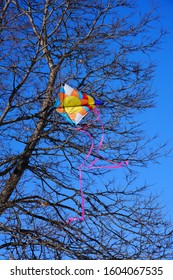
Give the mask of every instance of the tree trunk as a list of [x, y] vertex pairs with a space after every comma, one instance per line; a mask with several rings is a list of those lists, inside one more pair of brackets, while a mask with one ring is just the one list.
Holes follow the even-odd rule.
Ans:
[[6, 183], [5, 187], [4, 188], [0, 194], [0, 206], [1, 204], [0, 213], [2, 213], [3, 212], [5, 208], [3, 204], [5, 204], [9, 199], [14, 190], [15, 189], [23, 174], [27, 168], [29, 161], [33, 151], [39, 140], [41, 134], [44, 129], [47, 122], [47, 119], [52, 110], [49, 109], [53, 106], [52, 101], [52, 94], [57, 72], [55, 68], [50, 73], [50, 77], [48, 85], [46, 92], [46, 96], [42, 106], [42, 112], [40, 116], [40, 119], [37, 124], [35, 129], [28, 142], [15, 167], [13, 172]]

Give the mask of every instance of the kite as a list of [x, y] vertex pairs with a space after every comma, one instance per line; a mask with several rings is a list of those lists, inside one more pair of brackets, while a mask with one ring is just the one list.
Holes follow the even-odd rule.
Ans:
[[94, 109], [96, 105], [103, 105], [103, 102], [96, 99], [77, 90], [72, 88], [66, 84], [60, 88], [59, 97], [55, 104], [56, 110], [59, 113], [64, 117], [72, 124], [77, 125], [86, 114]]
[[[67, 223], [69, 224], [73, 221], [84, 221], [85, 210], [84, 199], [84, 194], [82, 188], [82, 170], [87, 167], [89, 169], [100, 169], [105, 168], [109, 169], [118, 168], [124, 167], [128, 165], [128, 161], [115, 162], [104, 158], [98, 153], [101, 148], [104, 140], [104, 126], [101, 120], [100, 113], [97, 107], [103, 105], [103, 102], [91, 96], [81, 92], [73, 88], [66, 84], [61, 86], [59, 94], [54, 106], [59, 114], [60, 114], [69, 122], [74, 126], [76, 126], [76, 132], [80, 131], [84, 133], [90, 139], [91, 145], [87, 154], [85, 157], [84, 161], [79, 167], [79, 181], [81, 197], [82, 203], [81, 202], [82, 212], [81, 217], [72, 217], [68, 219]], [[94, 140], [90, 133], [86, 129], [92, 125], [88, 124], [82, 127], [77, 127], [80, 121], [91, 111], [95, 114], [96, 118], [91, 122], [93, 123], [99, 122], [102, 129], [102, 135], [98, 146], [95, 153], [93, 153], [98, 155], [90, 164], [87, 164], [88, 160], [94, 149]], [[106, 162], [111, 163], [111, 165], [95, 165], [99, 159], [103, 160]]]

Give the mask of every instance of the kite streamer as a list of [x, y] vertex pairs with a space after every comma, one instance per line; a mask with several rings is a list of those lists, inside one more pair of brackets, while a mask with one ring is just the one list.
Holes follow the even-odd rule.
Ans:
[[[97, 105], [103, 105], [104, 104], [100, 101], [75, 89], [72, 88], [66, 84], [60, 88], [59, 97], [55, 104], [56, 110], [59, 113], [69, 121], [72, 125], [77, 125], [81, 120], [89, 111], [93, 111], [96, 117], [94, 123], [99, 121], [102, 131], [102, 135], [98, 146], [95, 153], [98, 156], [88, 165], [87, 162], [94, 149], [94, 140], [90, 133], [86, 130], [92, 125], [88, 124], [83, 127], [76, 128], [76, 132], [80, 131], [86, 135], [90, 139], [91, 145], [89, 150], [82, 164], [78, 167], [79, 171], [79, 181], [81, 200], [81, 206], [82, 210], [81, 217], [72, 217], [68, 219], [67, 223], [69, 224], [73, 221], [84, 221], [85, 211], [85, 206], [84, 195], [82, 185], [83, 187], [83, 181], [82, 170], [87, 168], [88, 170], [95, 169], [113, 169], [125, 167], [128, 165], [128, 161], [123, 161], [115, 163], [115, 162], [107, 159], [98, 154], [102, 147], [104, 139], [104, 126], [101, 120], [100, 113], [97, 109]], [[95, 165], [99, 159], [109, 163], [109, 165]]]
[[[123, 161], [115, 163], [114, 161], [108, 160], [104, 158], [98, 154], [102, 146], [104, 138], [104, 127], [101, 121], [99, 112], [95, 107], [93, 110], [95, 114], [97, 117], [95, 121], [96, 122], [97, 120], [101, 124], [102, 130], [102, 135], [96, 152], [98, 156], [88, 165], [86, 165], [86, 163], [94, 148], [94, 140], [90, 133], [85, 129], [90, 126], [88, 125], [83, 128], [77, 128], [77, 131], [81, 131], [82, 132], [87, 136], [88, 136], [91, 142], [91, 145], [88, 153], [85, 158], [83, 163], [79, 166], [79, 180], [81, 199], [82, 203], [81, 204], [82, 210], [82, 214], [80, 218], [76, 217], [72, 217], [68, 219], [67, 223], [69, 224], [73, 221], [84, 221], [85, 210], [84, 195], [82, 187], [83, 184], [82, 171], [83, 168], [88, 168], [89, 170], [94, 169], [113, 169], [125, 167], [128, 165], [128, 161]], [[103, 160], [106, 162], [111, 163], [111, 165], [95, 165], [95, 164], [99, 159]]]

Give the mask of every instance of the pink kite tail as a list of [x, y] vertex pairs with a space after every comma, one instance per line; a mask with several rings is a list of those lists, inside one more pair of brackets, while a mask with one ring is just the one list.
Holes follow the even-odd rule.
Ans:
[[84, 215], [85, 211], [84, 202], [84, 194], [82, 188], [82, 169], [80, 165], [79, 167], [79, 175], [80, 185], [80, 189], [82, 204], [82, 214], [80, 218], [74, 217], [69, 218], [67, 222], [69, 224], [73, 221], [84, 221]]
[[[101, 156], [99, 156], [99, 152], [103, 144], [104, 138], [104, 126], [101, 120], [99, 111], [98, 111], [96, 107], [93, 110], [96, 116], [96, 120], [95, 118], [94, 122], [99, 122], [101, 126], [102, 130], [102, 135], [98, 146], [96, 152], [97, 153], [99, 157], [94, 159], [87, 167], [89, 169], [113, 169], [120, 168], [128, 166], [128, 161], [116, 162], [109, 160], [106, 159]], [[83, 163], [79, 166], [79, 172], [80, 192], [81, 196], [82, 204], [81, 202], [82, 210], [82, 214], [80, 218], [74, 217], [69, 218], [67, 222], [69, 224], [73, 221], [84, 221], [85, 207], [84, 198], [84, 194], [82, 188], [82, 168], [86, 166], [86, 163], [94, 148], [94, 140], [90, 133], [85, 130], [85, 129], [89, 127], [91, 125], [86, 125], [86, 126], [82, 128], [78, 128], [77, 131], [81, 131], [82, 132], [89, 137], [89, 138], [91, 142], [91, 146], [85, 158]], [[99, 159], [99, 158], [109, 163], [111, 163], [111, 165], [100, 165], [96, 166], [95, 164]]]
[[82, 132], [90, 138], [91, 142], [91, 146], [86, 156], [84, 161], [79, 167], [79, 175], [80, 191], [82, 203], [81, 205], [82, 207], [82, 214], [80, 218], [76, 217], [72, 217], [68, 219], [67, 223], [69, 224], [73, 221], [84, 221], [85, 207], [84, 199], [84, 195], [82, 187], [82, 168], [85, 167], [86, 162], [91, 154], [93, 150], [94, 146], [94, 142], [93, 138], [90, 133], [84, 130], [86, 128], [81, 128], [77, 129], [77, 130]]

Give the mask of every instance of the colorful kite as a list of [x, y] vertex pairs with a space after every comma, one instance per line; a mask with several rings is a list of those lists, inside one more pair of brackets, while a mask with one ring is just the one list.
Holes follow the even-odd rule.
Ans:
[[72, 88], [66, 84], [60, 88], [59, 97], [55, 104], [56, 110], [59, 113], [64, 117], [71, 123], [77, 125], [86, 114], [94, 109], [96, 105], [103, 105], [103, 102], [100, 101], [75, 89]]
[[[89, 137], [91, 144], [89, 151], [85, 158], [84, 162], [79, 166], [79, 172], [80, 188], [82, 203], [82, 214], [80, 218], [74, 217], [68, 219], [68, 225], [73, 221], [84, 221], [85, 208], [84, 205], [84, 196], [82, 188], [82, 169], [87, 167], [89, 169], [93, 169], [98, 168], [96, 169], [108, 168], [106, 169], [119, 168], [124, 167], [128, 165], [128, 161], [116, 162], [111, 161], [106, 159], [99, 155], [99, 151], [102, 146], [104, 138], [104, 127], [100, 117], [100, 114], [96, 107], [99, 105], [103, 105], [103, 102], [96, 99], [88, 95], [77, 90], [72, 88], [66, 84], [63, 86], [61, 86], [58, 98], [55, 104], [56, 111], [62, 115], [67, 120], [73, 125], [77, 125], [88, 112], [93, 111], [96, 117], [92, 123], [99, 122], [102, 129], [102, 135], [98, 146], [95, 153], [99, 156], [93, 160], [90, 164], [87, 164], [89, 157], [92, 153], [94, 148], [94, 140], [90, 133], [86, 129], [92, 124], [88, 124], [83, 127], [76, 128], [76, 131], [82, 131], [85, 135]], [[99, 158], [105, 162], [111, 163], [111, 165], [95, 165]]]

